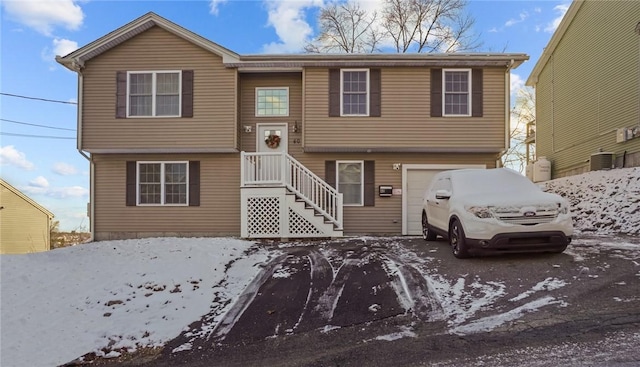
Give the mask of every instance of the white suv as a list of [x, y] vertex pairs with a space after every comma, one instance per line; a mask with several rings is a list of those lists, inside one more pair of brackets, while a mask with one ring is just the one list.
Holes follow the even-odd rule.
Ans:
[[436, 174], [423, 199], [422, 224], [423, 236], [426, 241], [433, 241], [439, 235], [449, 240], [454, 256], [464, 258], [473, 254], [490, 252], [503, 253], [526, 252], [563, 252], [570, 242], [574, 230], [567, 200], [558, 195], [544, 192], [527, 178], [516, 172], [505, 168], [497, 169], [469, 169], [446, 171]]

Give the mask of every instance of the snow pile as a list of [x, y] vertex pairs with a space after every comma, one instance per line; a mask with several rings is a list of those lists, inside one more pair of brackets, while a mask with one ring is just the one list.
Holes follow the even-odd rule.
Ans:
[[117, 357], [123, 351], [133, 351], [141, 347], [160, 346], [179, 335], [183, 329], [209, 311], [216, 297], [231, 301], [235, 300], [249, 283], [261, 270], [261, 266], [272, 254], [256, 248], [253, 242], [227, 238], [156, 238], [148, 239], [98, 242], [33, 254], [0, 256], [1, 284], [2, 294], [0, 332], [1, 337], [0, 366], [53, 366], [63, 364], [92, 351], [98, 356]]
[[636, 235], [640, 234], [640, 167], [610, 170], [594, 171], [579, 175], [561, 178], [539, 184], [544, 191], [557, 193], [569, 200], [576, 231], [584, 233], [592, 233], [601, 235], [618, 234]]

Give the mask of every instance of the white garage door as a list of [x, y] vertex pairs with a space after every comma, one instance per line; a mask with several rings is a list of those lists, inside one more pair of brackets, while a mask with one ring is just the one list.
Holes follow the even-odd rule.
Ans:
[[421, 219], [423, 196], [425, 191], [429, 185], [433, 176], [442, 170], [436, 170], [421, 169], [417, 170], [407, 170], [406, 180], [406, 200], [405, 204], [407, 227], [407, 235], [421, 235]]
[[424, 193], [436, 173], [446, 170], [469, 168], [486, 168], [486, 165], [458, 165], [454, 164], [450, 165], [436, 164], [408, 164], [403, 166], [403, 234], [408, 235], [421, 235], [421, 222], [422, 204]]

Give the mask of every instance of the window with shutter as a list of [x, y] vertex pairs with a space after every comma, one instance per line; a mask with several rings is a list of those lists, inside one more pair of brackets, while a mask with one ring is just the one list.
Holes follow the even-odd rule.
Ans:
[[193, 71], [188, 69], [183, 71], [121, 71], [117, 73], [116, 118], [151, 117], [193, 117]]
[[179, 205], [200, 206], [200, 168], [199, 161], [192, 161], [188, 162], [180, 161], [128, 161], [126, 169], [126, 206]]

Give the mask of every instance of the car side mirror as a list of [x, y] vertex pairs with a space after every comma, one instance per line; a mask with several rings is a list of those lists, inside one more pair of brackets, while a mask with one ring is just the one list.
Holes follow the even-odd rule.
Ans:
[[435, 194], [436, 199], [443, 199], [447, 200], [450, 199], [451, 195], [451, 192], [447, 190], [437, 190]]

